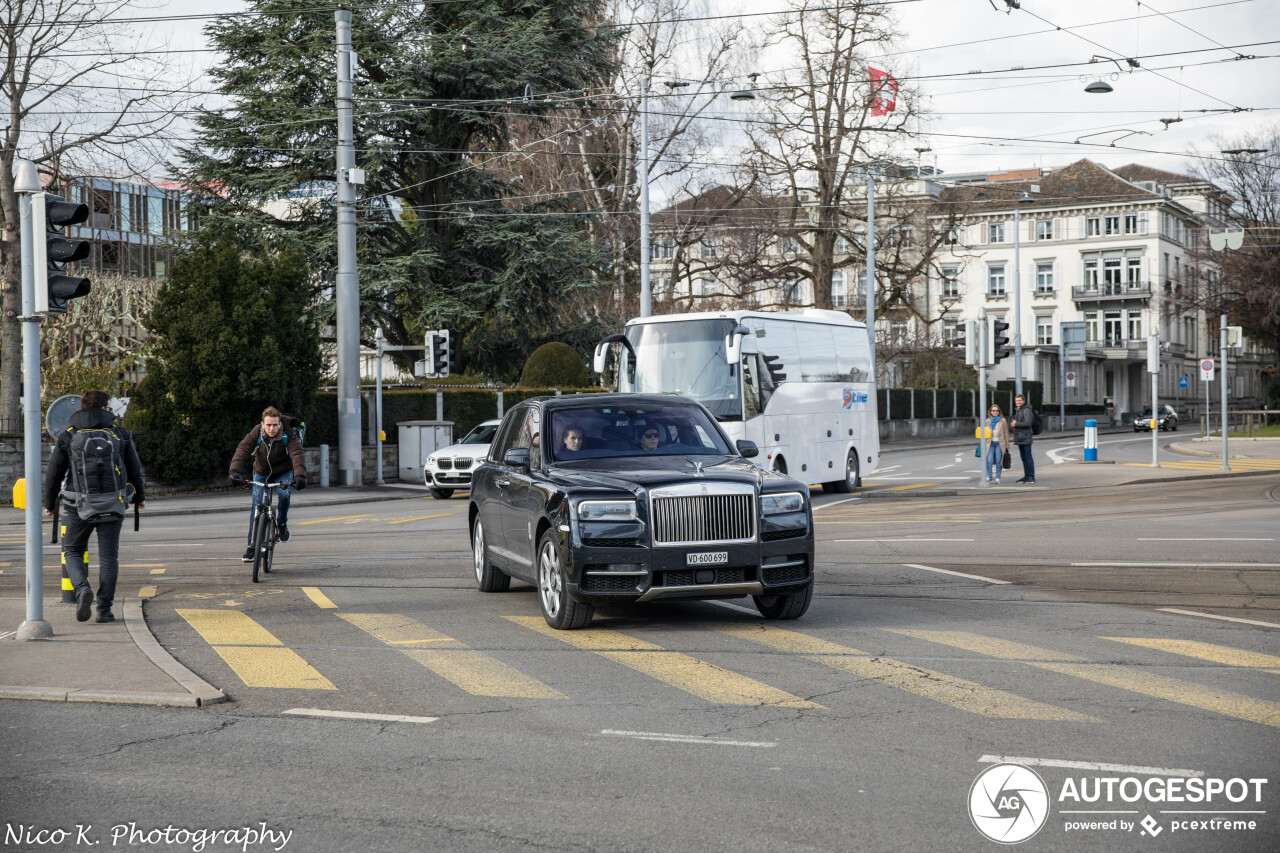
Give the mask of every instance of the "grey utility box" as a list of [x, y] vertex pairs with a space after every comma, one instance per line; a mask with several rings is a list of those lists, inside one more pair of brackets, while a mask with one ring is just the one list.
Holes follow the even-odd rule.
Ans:
[[428, 456], [432, 453], [453, 444], [453, 421], [421, 420], [419, 421], [403, 421], [398, 424], [399, 456], [399, 477], [402, 481], [422, 483], [423, 479], [423, 467]]

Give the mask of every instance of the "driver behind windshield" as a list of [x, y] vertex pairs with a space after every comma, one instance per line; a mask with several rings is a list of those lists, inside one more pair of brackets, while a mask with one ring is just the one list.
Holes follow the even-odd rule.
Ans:
[[656, 452], [659, 447], [661, 436], [660, 428], [655, 425], [647, 425], [639, 428], [639, 443], [642, 450], [646, 453]]
[[562, 435], [556, 450], [556, 457], [562, 459], [570, 459], [579, 457], [583, 449], [583, 430], [577, 426], [567, 428]]

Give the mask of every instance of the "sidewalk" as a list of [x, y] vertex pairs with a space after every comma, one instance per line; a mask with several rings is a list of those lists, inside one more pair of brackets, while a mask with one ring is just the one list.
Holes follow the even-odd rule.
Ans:
[[[73, 606], [61, 604], [60, 597], [45, 597], [43, 615], [55, 634], [50, 640], [18, 641], [13, 635], [26, 617], [25, 599], [18, 588], [0, 596], [0, 699], [29, 699], [159, 705], [193, 708], [227, 700], [223, 693], [182, 666], [160, 646], [147, 628], [140, 600], [122, 597], [117, 603], [118, 620], [112, 624], [76, 623]], [[975, 481], [914, 485], [905, 490], [860, 492], [867, 498], [917, 498], [923, 496], [998, 494], [1005, 492], [1049, 492], [1212, 477], [1243, 477], [1280, 471], [1221, 472], [1214, 469], [1192, 471], [1180, 468], [1082, 462], [1052, 464], [1043, 451], [1037, 453], [1038, 484], [990, 486]], [[149, 502], [143, 516], [178, 515], [246, 511], [249, 495], [244, 489], [204, 494], [161, 496]], [[327, 506], [425, 497], [426, 487], [402, 484], [377, 487], [317, 489], [294, 495], [295, 506]], [[957, 439], [944, 444], [896, 443], [884, 452], [929, 447], [973, 447], [973, 439]], [[0, 508], [0, 525], [8, 525], [13, 538], [24, 521], [23, 510]], [[1250, 444], [1247, 456], [1280, 459], [1280, 439], [1262, 451]], [[1217, 456], [1220, 445], [1195, 447], [1194, 435], [1174, 447]], [[1232, 459], [1247, 458], [1242, 445], [1231, 442]], [[1072, 437], [1044, 434], [1039, 438]]]

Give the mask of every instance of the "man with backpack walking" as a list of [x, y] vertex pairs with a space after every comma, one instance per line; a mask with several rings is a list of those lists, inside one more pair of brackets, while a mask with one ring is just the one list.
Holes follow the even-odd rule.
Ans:
[[1012, 419], [1013, 433], [1013, 443], [1018, 446], [1024, 475], [1017, 483], [1035, 484], [1035, 468], [1032, 452], [1033, 435], [1040, 433], [1041, 416], [1034, 411], [1023, 395], [1019, 394], [1015, 396], [1015, 411]]
[[88, 580], [87, 547], [90, 534], [96, 531], [99, 562], [99, 585], [97, 595], [97, 623], [114, 622], [112, 608], [119, 567], [118, 558], [120, 534], [130, 502], [140, 509], [145, 507], [145, 485], [141, 464], [128, 430], [114, 424], [115, 416], [107, 409], [109, 398], [105, 391], [94, 390], [83, 393], [80, 410], [71, 415], [68, 428], [57, 437], [46, 482], [44, 505], [46, 515], [52, 516], [61, 498], [63, 558], [75, 596], [77, 621], [88, 621], [94, 596]]
[[279, 481], [279, 541], [287, 542], [290, 538], [287, 522], [291, 493], [290, 484], [302, 491], [307, 484], [300, 439], [296, 432], [290, 442], [290, 429], [286, 429], [281, 413], [274, 407], [268, 407], [263, 411], [261, 423], [253, 428], [238, 445], [230, 466], [230, 478], [237, 483], [246, 482], [245, 472], [252, 463], [253, 495], [247, 546], [241, 560], [247, 564], [253, 561], [253, 528], [258, 506], [262, 500], [264, 490], [260, 484]]

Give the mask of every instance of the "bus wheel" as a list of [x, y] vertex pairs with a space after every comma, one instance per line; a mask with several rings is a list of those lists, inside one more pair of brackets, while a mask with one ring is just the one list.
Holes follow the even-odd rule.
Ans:
[[785, 459], [780, 456], [773, 461], [772, 470], [777, 473], [785, 475], [788, 474]]
[[855, 450], [850, 450], [847, 457], [845, 479], [824, 484], [824, 491], [840, 493], [849, 493], [861, 486], [859, 460]]

